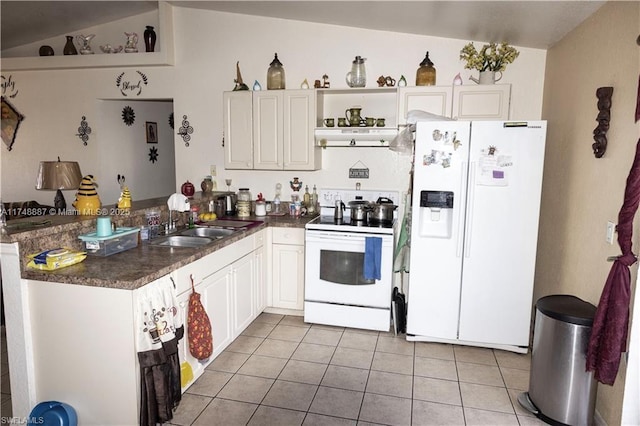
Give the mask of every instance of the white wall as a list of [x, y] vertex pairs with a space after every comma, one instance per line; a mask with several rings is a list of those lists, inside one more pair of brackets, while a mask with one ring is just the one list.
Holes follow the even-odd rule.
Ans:
[[[98, 169], [100, 151], [97, 144], [104, 143], [98, 119], [100, 114], [95, 99], [124, 99], [115, 85], [116, 77], [125, 70], [128, 76], [138, 70], [148, 76], [149, 82], [138, 99], [174, 99], [176, 133], [185, 114], [195, 131], [187, 148], [179, 136], [174, 136], [176, 161], [176, 191], [186, 179], [198, 184], [214, 164], [218, 171], [218, 187], [223, 189], [226, 176], [233, 179], [232, 189], [248, 186], [254, 195], [261, 191], [268, 199], [274, 197], [276, 182], [286, 185], [295, 175], [311, 187], [354, 187], [356, 181], [348, 179], [348, 168], [360, 161], [369, 167], [371, 179], [361, 181], [363, 188], [404, 190], [408, 187], [410, 159], [385, 149], [326, 149], [323, 153], [323, 170], [313, 172], [225, 171], [222, 143], [222, 92], [234, 88], [235, 64], [239, 61], [244, 80], [250, 87], [256, 79], [266, 88], [266, 72], [275, 51], [284, 65], [288, 88], [297, 88], [305, 78], [311, 83], [326, 73], [330, 78], [332, 88], [346, 88], [344, 77], [356, 55], [367, 58], [368, 87], [375, 87], [378, 75], [389, 75], [398, 80], [403, 74], [411, 86], [414, 82], [415, 72], [428, 49], [437, 68], [437, 85], [450, 85], [456, 73], [461, 72], [466, 85], [472, 72], [464, 69], [458, 53], [467, 41], [360, 29], [174, 7], [175, 67], [161, 67], [15, 72], [10, 73], [22, 91], [13, 102], [26, 117], [12, 152], [2, 151], [2, 200], [34, 199], [49, 203], [49, 194], [40, 194], [32, 188], [38, 161], [61, 155], [63, 159], [80, 161], [83, 173]], [[511, 115], [513, 119], [540, 119], [546, 51], [519, 47], [521, 55], [507, 70], [502, 82], [512, 84]], [[75, 134], [82, 115], [86, 115], [94, 131], [87, 147], [82, 146]], [[107, 165], [103, 172], [110, 180], [118, 172], [118, 164]], [[144, 26], [144, 16], [137, 27]]]
[[[169, 124], [169, 117], [173, 110], [173, 103], [169, 101], [125, 101], [110, 100], [97, 102], [98, 121], [97, 125], [102, 131], [103, 142], [99, 145], [100, 169], [99, 193], [103, 204], [116, 204], [120, 194], [120, 187], [117, 181], [117, 175], [125, 175], [125, 183], [130, 189], [133, 201], [163, 196], [172, 192], [175, 187], [175, 166], [174, 133]], [[158, 143], [151, 144], [146, 142], [145, 122], [156, 122]], [[131, 126], [127, 126], [122, 119], [122, 112], [126, 105], [132, 108], [135, 114], [135, 121]], [[150, 162], [149, 151], [153, 147], [158, 151], [157, 162]]]

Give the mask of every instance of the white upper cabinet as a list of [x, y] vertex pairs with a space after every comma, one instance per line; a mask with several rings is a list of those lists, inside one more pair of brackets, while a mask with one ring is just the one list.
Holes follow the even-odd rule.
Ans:
[[499, 85], [482, 85], [454, 86], [453, 90], [452, 113], [451, 117], [458, 120], [509, 120], [509, 114], [511, 85], [505, 84]]
[[402, 125], [406, 125], [407, 112], [413, 110], [419, 110], [446, 117], [450, 117], [452, 104], [451, 87], [429, 86], [402, 87], [398, 88], [398, 124]]
[[316, 170], [321, 168], [321, 157], [320, 149], [315, 146], [313, 132], [316, 120], [315, 99], [315, 90], [285, 90], [284, 95], [283, 149], [285, 170]]
[[509, 113], [511, 86], [507, 84], [503, 85], [475, 85], [402, 87], [398, 89], [398, 124], [406, 124], [407, 112], [413, 110], [419, 110], [458, 120], [509, 120]]
[[224, 148], [225, 158], [225, 168], [230, 169], [253, 169], [253, 157], [252, 92], [248, 91], [237, 91], [235, 92], [224, 92], [223, 97]]
[[271, 91], [261, 91], [225, 92], [223, 96], [224, 101], [225, 167], [229, 169], [289, 170], [316, 170], [321, 168], [321, 156], [320, 149], [314, 145], [313, 131], [316, 119], [314, 90], [275, 90]]
[[253, 92], [253, 159], [254, 169], [271, 170], [276, 170], [283, 169], [283, 99], [284, 91], [279, 90], [275, 91], [261, 91]]

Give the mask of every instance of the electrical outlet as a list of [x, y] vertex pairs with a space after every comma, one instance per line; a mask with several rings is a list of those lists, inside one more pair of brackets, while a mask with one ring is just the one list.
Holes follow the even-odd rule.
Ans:
[[608, 221], [607, 223], [606, 234], [606, 242], [610, 244], [613, 244], [615, 231], [615, 227], [616, 225], [612, 222]]
[[216, 165], [210, 165], [210, 175], [213, 177], [217, 176], [217, 170]]

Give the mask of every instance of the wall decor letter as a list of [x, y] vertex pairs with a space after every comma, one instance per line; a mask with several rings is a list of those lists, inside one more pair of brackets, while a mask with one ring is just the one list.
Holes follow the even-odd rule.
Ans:
[[609, 129], [611, 101], [613, 91], [613, 87], [601, 87], [596, 90], [596, 95], [598, 99], [597, 105], [599, 112], [596, 121], [598, 122], [598, 126], [593, 130], [593, 138], [595, 141], [592, 145], [595, 157], [600, 158], [604, 155], [607, 145], [607, 139], [606, 134]]
[[140, 71], [136, 71], [137, 76], [139, 79], [135, 81], [125, 79], [125, 72], [120, 73], [116, 78], [116, 86], [120, 91], [123, 96], [128, 96], [128, 92], [133, 93], [137, 96], [141, 95], [143, 87], [148, 84], [148, 78], [145, 74]]

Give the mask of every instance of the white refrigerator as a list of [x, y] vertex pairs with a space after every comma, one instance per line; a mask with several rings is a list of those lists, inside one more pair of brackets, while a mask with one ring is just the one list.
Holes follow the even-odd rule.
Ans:
[[533, 287], [546, 130], [546, 121], [508, 122], [481, 121], [475, 122], [446, 121], [442, 122], [418, 122], [416, 129], [415, 158], [412, 199], [411, 249], [407, 315], [407, 340], [442, 342], [503, 349], [526, 354], [529, 343]]

